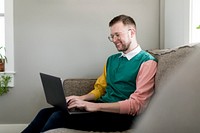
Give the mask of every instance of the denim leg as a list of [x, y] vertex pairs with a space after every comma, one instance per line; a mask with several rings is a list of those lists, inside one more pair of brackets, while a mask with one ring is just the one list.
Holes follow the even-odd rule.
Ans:
[[59, 128], [67, 128], [80, 130], [89, 131], [99, 131], [104, 132], [119, 131], [123, 131], [128, 129], [132, 126], [134, 117], [127, 115], [117, 114], [113, 113], [97, 112], [93, 113], [79, 114], [69, 115], [62, 111], [55, 111], [50, 117], [46, 123], [44, 127], [41, 131], [44, 132], [48, 130]]
[[43, 109], [40, 111], [39, 112], [33, 120], [21, 133], [40, 133], [42, 129], [46, 123], [49, 118], [52, 114], [53, 113], [58, 110], [54, 108], [46, 108], [44, 109]]
[[81, 130], [88, 131], [122, 131], [130, 128], [132, 125], [134, 118], [134, 117], [126, 115], [117, 114], [113, 113], [109, 113], [99, 112], [82, 114], [70, 115], [66, 114], [66, 112], [52, 108], [47, 108], [49, 109], [44, 109], [40, 111], [36, 117], [30, 124], [22, 133], [39, 133], [44, 132], [51, 129], [60, 128], [68, 128]]
[[51, 115], [41, 131], [42, 132], [44, 132], [51, 129], [60, 128], [65, 127], [67, 119], [66, 120], [67, 116], [66, 116], [67, 114], [65, 112], [61, 111], [57, 111], [55, 112]]

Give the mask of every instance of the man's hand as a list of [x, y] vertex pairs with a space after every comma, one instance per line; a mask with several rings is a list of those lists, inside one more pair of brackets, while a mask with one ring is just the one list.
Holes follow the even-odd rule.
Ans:
[[80, 97], [82, 96], [78, 96], [72, 95], [73, 96], [69, 96], [64, 99], [66, 99], [66, 103], [70, 103], [68, 102], [71, 101], [73, 99], [77, 99], [84, 100]]
[[82, 97], [76, 96], [68, 96], [70, 97], [66, 97], [66, 102], [68, 103], [68, 107], [69, 109], [76, 108], [83, 109], [87, 111], [93, 112], [98, 111], [98, 104], [96, 103], [84, 101], [80, 98]]

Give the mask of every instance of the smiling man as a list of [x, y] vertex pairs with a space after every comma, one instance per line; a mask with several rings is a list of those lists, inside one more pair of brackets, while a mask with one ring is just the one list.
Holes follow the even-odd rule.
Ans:
[[86, 95], [78, 96], [72, 96], [66, 97], [66, 101], [69, 109], [76, 108], [80, 108], [92, 113], [79, 114], [75, 115], [70, 115], [58, 109], [54, 108], [46, 108], [41, 110], [36, 117], [30, 124], [22, 133], [29, 133], [33, 132], [36, 133], [43, 132], [48, 130], [62, 127], [67, 128], [90, 131], [122, 131], [131, 128], [134, 118], [146, 108], [148, 104], [150, 99], [154, 92], [154, 80], [157, 69], [157, 62], [155, 58], [145, 51], [141, 49], [140, 45], [137, 43], [136, 34], [136, 25], [134, 20], [130, 16], [124, 15], [120, 15], [115, 17], [111, 20], [109, 24], [110, 32], [109, 40], [113, 42], [119, 52], [113, 55], [109, 56], [104, 67], [103, 73], [97, 80], [92, 91]]

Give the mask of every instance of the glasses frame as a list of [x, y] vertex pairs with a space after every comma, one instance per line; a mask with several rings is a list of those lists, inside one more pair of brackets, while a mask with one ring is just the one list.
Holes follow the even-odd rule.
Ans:
[[121, 34], [125, 34], [125, 32], [128, 32], [132, 29], [128, 29], [128, 31], [121, 32], [117, 32], [112, 35], [108, 36], [109, 41], [112, 42], [114, 42], [112, 41], [116, 38], [115, 37], [118, 39], [121, 39]]

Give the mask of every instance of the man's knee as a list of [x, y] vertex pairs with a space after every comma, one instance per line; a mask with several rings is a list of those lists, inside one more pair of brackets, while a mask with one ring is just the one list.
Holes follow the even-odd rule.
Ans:
[[37, 117], [42, 118], [48, 118], [48, 117], [52, 115], [50, 114], [52, 114], [56, 111], [55, 108], [43, 108], [45, 109], [41, 109], [37, 115], [36, 118], [39, 118]]
[[57, 111], [55, 112], [51, 115], [50, 119], [54, 121], [59, 121], [64, 119], [65, 118], [65, 114], [61, 111]]

